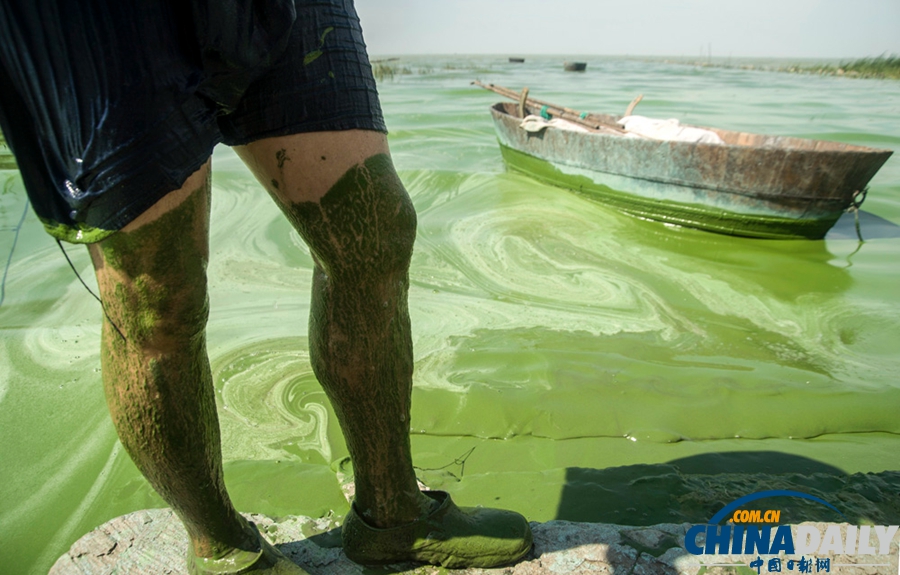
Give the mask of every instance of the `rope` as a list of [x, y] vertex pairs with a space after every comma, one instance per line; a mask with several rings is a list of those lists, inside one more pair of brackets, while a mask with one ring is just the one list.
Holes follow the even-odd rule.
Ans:
[[868, 188], [864, 188], [863, 190], [859, 191], [860, 190], [855, 191], [851, 200], [851, 207], [847, 210], [853, 209], [858, 211], [861, 206], [865, 200], [867, 196]]
[[861, 234], [861, 230], [859, 216], [859, 209], [865, 200], [868, 192], [868, 188], [864, 188], [862, 191], [856, 190], [851, 200], [851, 205], [845, 210], [854, 213], [855, 227], [859, 242], [864, 244], [864, 240]]
[[[26, 199], [25, 205], [21, 216], [18, 223], [15, 228], [14, 237], [0, 283], [0, 307], [5, 302], [5, 286], [8, 276], [9, 271], [20, 233], [28, 213], [30, 205], [30, 201]], [[126, 340], [125, 336], [109, 316], [101, 300], [87, 285], [78, 273], [73, 263], [64, 248], [60, 240], [55, 239], [69, 265], [78, 279], [85, 288], [100, 304], [106, 318], [123, 340]]]
[[0, 305], [1, 307], [5, 299], [5, 285], [18, 239], [20, 231], [23, 226], [30, 205], [30, 201], [26, 200], [24, 210], [16, 227], [13, 241], [0, 284]]
[[100, 297], [96, 295], [84, 281], [78, 272], [63, 246], [61, 241], [57, 237], [56, 241], [65, 258], [69, 264], [70, 267], [78, 279], [85, 288], [100, 304], [105, 317], [123, 340], [123, 341], [127, 341], [124, 335], [110, 317]]
[[451, 462], [443, 466], [436, 468], [423, 468], [415, 466], [413, 468], [422, 471], [438, 471], [443, 470], [452, 465], [460, 465], [460, 476], [458, 477], [451, 472], [447, 473], [459, 481], [464, 475], [464, 468], [467, 460], [475, 450], [475, 446], [471, 448], [460, 456], [456, 458]]
[[540, 116], [546, 120], [550, 120], [551, 116], [547, 109], [550, 108], [546, 105], [543, 105], [540, 111]]

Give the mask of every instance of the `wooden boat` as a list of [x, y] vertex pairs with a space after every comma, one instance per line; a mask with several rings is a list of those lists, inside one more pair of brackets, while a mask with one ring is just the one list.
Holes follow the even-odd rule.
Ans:
[[587, 63], [583, 62], [564, 62], [563, 66], [565, 71], [573, 71], [582, 72], [586, 70]]
[[523, 63], [525, 62], [525, 58], [517, 57], [509, 57], [509, 62], [512, 63]]
[[[619, 116], [583, 113], [527, 97], [527, 88], [521, 94], [503, 87], [474, 83], [520, 102], [495, 104], [491, 110], [503, 158], [510, 168], [541, 180], [590, 195], [615, 208], [637, 217], [727, 234], [764, 238], [822, 238], [845, 210], [859, 206], [865, 196], [866, 185], [891, 155], [892, 151], [824, 141], [704, 128], [718, 135], [724, 143], [710, 144], [627, 137], [618, 123]], [[586, 130], [576, 131], [551, 127], [532, 133], [520, 127], [528, 114], [567, 119]]]

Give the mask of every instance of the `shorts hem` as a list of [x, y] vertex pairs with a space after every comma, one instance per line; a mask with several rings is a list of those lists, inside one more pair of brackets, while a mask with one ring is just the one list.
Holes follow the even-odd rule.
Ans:
[[379, 122], [369, 116], [339, 121], [305, 122], [301, 124], [284, 126], [274, 129], [257, 132], [252, 135], [226, 139], [223, 143], [229, 146], [237, 146], [246, 145], [263, 139], [309, 133], [356, 130], [367, 130], [387, 134], [388, 130], [383, 122]]
[[39, 218], [46, 232], [55, 239], [75, 244], [89, 244], [96, 243], [105, 239], [119, 230], [113, 230], [97, 228], [81, 224], [72, 226], [53, 221], [45, 218]]

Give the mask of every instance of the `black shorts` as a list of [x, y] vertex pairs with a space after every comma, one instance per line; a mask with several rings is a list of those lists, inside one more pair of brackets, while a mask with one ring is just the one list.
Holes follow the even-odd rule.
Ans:
[[186, 178], [206, 162], [216, 144], [241, 145], [263, 138], [308, 132], [356, 129], [386, 131], [353, 0], [270, 0], [260, 13], [260, 3], [247, 0], [194, 0], [190, 2], [114, 2], [107, 0], [4, 0], [0, 5], [0, 124], [16, 157], [33, 208], [51, 235], [76, 243], [94, 243], [122, 228], [168, 193], [181, 187]]

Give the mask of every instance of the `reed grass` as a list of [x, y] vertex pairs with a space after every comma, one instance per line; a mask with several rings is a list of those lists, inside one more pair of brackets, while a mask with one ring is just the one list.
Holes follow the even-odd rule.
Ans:
[[398, 75], [409, 75], [413, 73], [412, 69], [406, 66], [402, 66], [396, 62], [400, 59], [394, 58], [383, 60], [371, 60], [373, 74], [377, 82], [381, 82], [385, 80], [393, 80]]
[[468, 71], [483, 73], [490, 71], [491, 67], [486, 68], [481, 64], [472, 64], [452, 62], [438, 63], [419, 63], [413, 66], [401, 63], [399, 58], [370, 60], [373, 74], [377, 82], [388, 80], [392, 81], [401, 76], [414, 75], [430, 75], [443, 72]]
[[804, 68], [798, 71], [831, 75], [867, 78], [877, 78], [900, 79], [900, 55], [883, 55], [878, 57], [864, 58], [842, 63], [836, 66], [828, 65]]
[[827, 64], [822, 64], [810, 66], [795, 64], [784, 66], [719, 63], [707, 61], [691, 61], [663, 60], [667, 63], [684, 64], [702, 67], [751, 70], [827, 75], [860, 78], [891, 79], [900, 79], [900, 55], [886, 55], [864, 58], [843, 62], [837, 65]]

